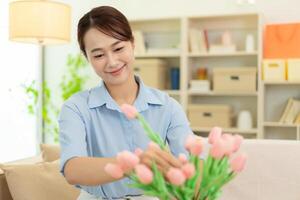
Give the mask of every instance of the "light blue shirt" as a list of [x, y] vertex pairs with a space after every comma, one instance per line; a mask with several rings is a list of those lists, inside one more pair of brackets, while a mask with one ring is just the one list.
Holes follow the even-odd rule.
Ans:
[[[128, 120], [121, 111], [118, 105], [112, 98], [108, 92], [105, 85], [101, 82], [100, 86], [89, 90], [77, 93], [64, 103], [59, 118], [61, 153], [61, 172], [63, 173], [64, 167], [67, 161], [74, 157], [115, 157], [118, 152], [125, 150], [133, 151], [137, 148], [146, 149], [149, 141], [143, 129], [137, 120]], [[184, 142], [187, 135], [192, 133], [186, 116], [179, 103], [168, 95], [158, 90], [146, 86], [136, 77], [139, 84], [139, 92], [134, 104], [138, 111], [143, 115], [155, 132], [159, 133], [165, 142], [168, 143], [172, 153], [177, 156], [180, 153], [186, 153], [184, 146]], [[112, 183], [96, 186], [78, 186], [93, 195], [107, 199], [111, 199], [123, 197], [129, 195], [142, 194], [139, 190], [130, 188], [126, 185], [131, 181], [127, 178]]]

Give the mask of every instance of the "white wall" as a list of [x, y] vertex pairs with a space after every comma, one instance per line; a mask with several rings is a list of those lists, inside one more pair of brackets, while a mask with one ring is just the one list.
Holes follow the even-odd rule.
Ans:
[[[103, 5], [109, 5], [114, 6], [125, 14], [129, 19], [146, 18], [151, 18], [175, 16], [182, 16], [195, 15], [212, 14], [251, 11], [256, 10], [262, 12], [265, 17], [265, 23], [300, 22], [300, 11], [299, 13], [300, 4], [300, 0], [256, 0], [257, 2], [255, 6], [240, 6], [236, 4], [236, 0], [150, 0], [121, 0], [117, 1], [105, 0], [86, 0], [82, 1], [64, 0], [59, 0], [72, 6], [72, 10], [73, 14], [72, 19], [72, 39], [71, 43], [67, 45], [46, 47], [46, 61], [45, 65], [46, 69], [46, 79], [49, 83], [50, 87], [57, 88], [65, 67], [66, 58], [67, 54], [80, 52], [76, 39], [76, 28], [79, 18], [91, 8]], [[96, 84], [98, 79], [91, 69], [91, 80], [89, 81], [88, 86], [92, 86]], [[58, 94], [58, 89], [57, 92], [56, 97]]]

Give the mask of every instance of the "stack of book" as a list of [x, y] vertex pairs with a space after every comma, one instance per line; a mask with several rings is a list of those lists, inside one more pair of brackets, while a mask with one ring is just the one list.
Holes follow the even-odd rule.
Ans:
[[139, 30], [134, 30], [133, 33], [135, 44], [135, 54], [145, 54], [146, 52], [145, 42], [143, 32]]
[[208, 51], [208, 41], [207, 34], [206, 30], [195, 29], [191, 28], [189, 32], [189, 40], [190, 52], [195, 53], [207, 53]]
[[300, 100], [292, 99], [294, 98], [289, 98], [283, 113], [279, 121], [280, 123], [291, 124], [300, 124]]

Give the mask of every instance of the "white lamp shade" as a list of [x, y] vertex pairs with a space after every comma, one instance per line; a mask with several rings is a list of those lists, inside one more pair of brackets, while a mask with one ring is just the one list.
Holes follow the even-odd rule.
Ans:
[[9, 10], [9, 21], [10, 19], [9, 28], [9, 39], [13, 41], [22, 42], [36, 43], [43, 44], [58, 44], [70, 42], [71, 14], [71, 9], [68, 5], [61, 3], [46, 0], [42, 1], [36, 0], [25, 0], [23, 1], [15, 1], [10, 3]]

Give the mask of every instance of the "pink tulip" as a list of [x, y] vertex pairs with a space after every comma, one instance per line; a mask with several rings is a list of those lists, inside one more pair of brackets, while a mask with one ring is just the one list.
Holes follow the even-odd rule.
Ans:
[[109, 163], [107, 164], [106, 164], [104, 168], [105, 172], [109, 174], [112, 177], [116, 179], [119, 179], [123, 177], [124, 175], [124, 173], [120, 166], [116, 164]]
[[139, 157], [132, 153], [128, 151], [124, 151], [117, 154], [117, 161], [120, 166], [121, 166], [122, 170], [126, 171], [126, 172], [131, 170], [140, 162]]
[[135, 107], [131, 105], [127, 104], [123, 104], [121, 107], [122, 112], [125, 114], [128, 119], [132, 119], [136, 118], [136, 117], [138, 113]]
[[190, 163], [187, 163], [183, 165], [181, 169], [187, 179], [192, 177], [195, 173], [195, 167], [194, 165]]
[[186, 140], [185, 147], [192, 155], [196, 155], [197, 156], [201, 154], [203, 150], [203, 146], [202, 139], [201, 137], [197, 137], [192, 135], [189, 135]]
[[237, 173], [242, 171], [244, 168], [246, 163], [247, 157], [245, 154], [241, 154], [232, 159], [230, 163], [231, 165], [231, 169], [235, 172]]
[[211, 145], [212, 144], [216, 142], [215, 141], [220, 138], [222, 133], [222, 129], [218, 127], [214, 127], [214, 129], [213, 127], [209, 134], [208, 141]]
[[189, 134], [186, 139], [185, 142], [185, 148], [188, 149], [193, 145], [194, 139], [195, 136], [191, 134]]
[[150, 184], [153, 180], [153, 174], [151, 170], [146, 166], [142, 164], [137, 164], [139, 165], [136, 165], [134, 169], [135, 169], [136, 174], [141, 183], [146, 184]]
[[142, 155], [143, 151], [141, 148], [136, 148], [134, 152], [135, 155], [139, 157]]
[[180, 153], [178, 157], [179, 161], [181, 161], [181, 163], [185, 164], [186, 162], [187, 164], [188, 160], [185, 154], [181, 153]]
[[234, 136], [233, 136], [230, 134], [223, 134], [221, 137], [224, 143], [225, 154], [226, 156], [230, 156], [234, 151], [233, 152], [235, 145], [235, 141]]
[[180, 169], [171, 167], [168, 171], [166, 175], [170, 183], [172, 183], [174, 185], [179, 186], [183, 184], [185, 182], [186, 178], [184, 174]]
[[221, 159], [224, 156], [227, 149], [226, 143], [221, 139], [223, 138], [220, 138], [213, 142], [211, 149], [210, 150], [210, 154], [213, 158], [217, 159]]
[[233, 152], [237, 152], [239, 150], [240, 146], [243, 141], [243, 137], [239, 135], [234, 135], [234, 139]]

